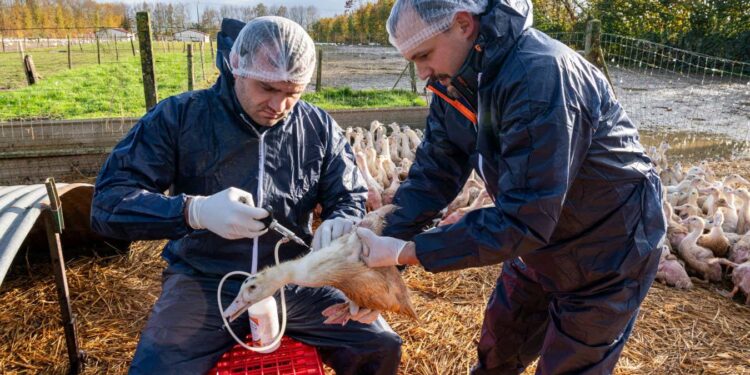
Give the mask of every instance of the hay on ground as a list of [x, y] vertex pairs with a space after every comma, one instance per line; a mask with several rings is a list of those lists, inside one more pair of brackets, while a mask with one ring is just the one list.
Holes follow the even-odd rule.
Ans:
[[[622, 355], [616, 374], [688, 373], [737, 374], [750, 373], [750, 309], [721, 295], [716, 286], [700, 286], [690, 291], [682, 291], [656, 284], [646, 299], [635, 330]], [[89, 355], [86, 374], [125, 374], [132, 356], [141, 330], [160, 291], [161, 270], [165, 264], [158, 258], [163, 241], [133, 243], [130, 254], [105, 258], [82, 258], [68, 263], [67, 267], [73, 307], [76, 314], [81, 347]], [[500, 271], [498, 266], [432, 275], [415, 267], [406, 271], [405, 278], [413, 293], [413, 300], [421, 321], [417, 323], [394, 316], [386, 317], [392, 326], [404, 339], [404, 352], [400, 371], [404, 374], [465, 374], [475, 360], [475, 343], [478, 339], [484, 307]], [[0, 367], [3, 373], [64, 373], [68, 364], [63, 330], [59, 323], [59, 310], [51, 269], [45, 265], [37, 265], [27, 272], [18, 272], [5, 282], [0, 293]]]
[[[750, 374], [750, 308], [721, 295], [727, 291], [727, 285], [697, 285], [694, 290], [684, 291], [655, 284], [644, 303], [636, 326], [618, 364], [615, 374]], [[163, 240], [133, 243], [130, 253], [106, 258], [94, 257], [81, 258], [68, 262], [67, 269], [73, 308], [76, 315], [81, 348], [89, 355], [85, 374], [126, 374], [141, 330], [160, 291], [161, 272], [165, 265], [159, 256]], [[431, 274], [416, 268], [407, 269], [404, 276], [413, 293], [413, 301], [420, 319], [419, 324], [390, 314], [386, 318], [404, 340], [401, 374], [465, 374], [475, 361], [475, 343], [479, 337], [484, 307], [500, 272], [499, 266], [438, 274]], [[49, 265], [40, 264], [17, 268], [8, 276], [0, 289], [0, 373], [66, 373], [67, 356], [53, 276]], [[717, 174], [723, 175], [732, 170], [746, 170], [747, 161], [713, 162]], [[532, 366], [526, 373], [534, 373]]]

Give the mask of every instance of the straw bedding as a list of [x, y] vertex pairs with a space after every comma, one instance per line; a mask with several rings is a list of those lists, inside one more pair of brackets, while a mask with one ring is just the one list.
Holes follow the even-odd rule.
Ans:
[[[682, 373], [750, 374], [750, 308], [722, 296], [717, 285], [699, 286], [689, 291], [681, 291], [655, 284], [645, 302], [635, 330], [623, 353], [616, 374]], [[81, 346], [88, 355], [86, 374], [121, 374], [126, 372], [141, 329], [160, 290], [160, 274], [164, 264], [158, 257], [161, 241], [133, 243], [130, 254], [101, 258], [81, 258], [68, 263], [68, 276]], [[405, 277], [413, 293], [413, 300], [421, 321], [416, 323], [394, 316], [387, 317], [392, 326], [404, 339], [404, 351], [401, 369], [403, 374], [465, 374], [475, 359], [474, 344], [478, 338], [484, 306], [501, 268], [497, 266], [434, 275], [417, 269], [406, 270]], [[67, 364], [64, 334], [59, 322], [59, 310], [51, 269], [46, 265], [31, 265], [30, 269], [21, 266], [3, 285], [0, 295], [0, 369], [2, 373], [65, 373]]]
[[[616, 374], [640, 374], [667, 373], [750, 374], [750, 307], [742, 305], [740, 295], [733, 301], [722, 295], [729, 289], [728, 285], [697, 285], [693, 290], [683, 291], [655, 284], [644, 303], [636, 326], [616, 369]], [[140, 332], [160, 291], [160, 278], [164, 263], [159, 257], [163, 241], [134, 242], [128, 254], [105, 257], [94, 256], [75, 259], [67, 263], [68, 280], [81, 348], [89, 355], [85, 374], [125, 374]], [[421, 322], [414, 322], [395, 316], [385, 317], [404, 340], [401, 374], [465, 374], [476, 359], [474, 342], [478, 341], [484, 307], [500, 272], [499, 266], [432, 275], [414, 267], [403, 275], [413, 292], [412, 297]], [[67, 361], [64, 333], [59, 321], [59, 309], [51, 267], [45, 263], [27, 263], [22, 258], [0, 288], [0, 373], [66, 373]], [[718, 174], [737, 167], [736, 162], [715, 163]], [[533, 365], [526, 373], [533, 373]]]

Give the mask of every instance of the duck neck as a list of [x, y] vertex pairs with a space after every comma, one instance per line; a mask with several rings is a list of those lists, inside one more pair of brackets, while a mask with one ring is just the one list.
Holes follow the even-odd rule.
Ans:
[[710, 238], [714, 239], [719, 238], [724, 235], [723, 230], [721, 226], [724, 223], [720, 222], [715, 222], [708, 235]]
[[734, 201], [734, 195], [732, 194], [725, 194], [726, 200], [728, 205], [730, 209], [736, 210], [736, 207]]
[[268, 288], [274, 291], [280, 289], [286, 285], [294, 282], [295, 276], [294, 268], [289, 265], [290, 262], [285, 262], [273, 267], [268, 269], [264, 271], [266, 274], [265, 280], [267, 289]]
[[[282, 269], [281, 273], [284, 275], [285, 284], [293, 284], [306, 287], [320, 287], [324, 285], [322, 281], [327, 275], [324, 274], [330, 271], [320, 265], [328, 263], [332, 256], [329, 248], [324, 248], [305, 255], [305, 256], [281, 264], [277, 267]], [[339, 254], [332, 254], [334, 256]]]
[[747, 218], [750, 217], [750, 196], [746, 196], [748, 197], [740, 197], [744, 200], [743, 201], [741, 208], [741, 213], [742, 211], [743, 216]]
[[695, 205], [693, 206], [698, 206], [698, 198], [696, 195], [690, 194], [688, 200], [688, 204]]
[[703, 232], [703, 228], [699, 227], [692, 229], [689, 233], [684, 239], [683, 241], [689, 241], [687, 242], [694, 245], [696, 244], [698, 239], [702, 233]]

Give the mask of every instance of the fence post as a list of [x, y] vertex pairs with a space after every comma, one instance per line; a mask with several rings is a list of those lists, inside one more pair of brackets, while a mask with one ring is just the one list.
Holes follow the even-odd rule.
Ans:
[[187, 44], [186, 49], [187, 47], [187, 64], [188, 84], [188, 91], [193, 91], [194, 85], [193, 63], [193, 59], [192, 42], [191, 44]]
[[587, 22], [585, 45], [585, 52], [584, 50], [585, 57], [588, 61], [597, 67], [603, 72], [612, 87], [612, 81], [610, 78], [601, 47], [601, 22], [595, 18]]
[[68, 33], [67, 38], [67, 52], [68, 68], [71, 69], [72, 69], [71, 47], [70, 35]]
[[2, 44], [2, 52], [5, 53], [6, 51], [4, 35], [0, 35], [0, 37]]
[[202, 40], [200, 43], [200, 60], [202, 73], [202, 77], [203, 81], [206, 81], [205, 69], [204, 64], [204, 43]]
[[114, 47], [116, 55], [116, 61], [120, 62], [119, 61], [119, 57], [118, 42], [117, 37], [114, 37]]
[[210, 51], [211, 57], [211, 61], [213, 62], [215, 57], [214, 56], [214, 52], [212, 40], [209, 36]]
[[147, 110], [156, 105], [157, 99], [157, 93], [152, 50], [152, 40], [150, 18], [148, 12], [137, 12], [136, 16], [142, 72], [144, 91]]
[[413, 93], [417, 93], [416, 76], [415, 70], [415, 66], [413, 61], [410, 61], [409, 66], [411, 89]]
[[25, 72], [28, 84], [32, 85], [38, 82], [40, 79], [36, 71], [34, 63], [31, 55], [25, 55], [24, 64]]
[[23, 63], [25, 63], [24, 55], [23, 38], [20, 38], [18, 42], [20, 56], [22, 60]]
[[316, 92], [321, 91], [322, 87], [321, 88], [322, 72], [322, 68], [323, 52], [322, 48], [319, 48], [317, 52], [317, 64], [316, 85], [316, 89], [315, 87]]
[[130, 40], [133, 57], [134, 56], [136, 55], [134, 44], [134, 39], [131, 35], [129, 38]]
[[98, 34], [95, 34], [96, 41], [97, 55], [97, 60], [98, 64], [101, 64], [100, 49], [100, 42]]

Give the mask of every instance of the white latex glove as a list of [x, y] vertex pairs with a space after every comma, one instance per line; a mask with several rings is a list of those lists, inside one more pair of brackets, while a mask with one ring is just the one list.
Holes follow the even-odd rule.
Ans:
[[362, 248], [361, 259], [371, 268], [392, 266], [399, 265], [398, 258], [401, 252], [404, 248], [407, 242], [396, 238], [391, 237], [379, 236], [370, 230], [365, 228], [359, 227], [356, 232], [362, 242]]
[[315, 232], [312, 243], [312, 250], [315, 251], [328, 246], [334, 241], [340, 237], [351, 232], [355, 223], [351, 220], [337, 217], [332, 219], [325, 220], [317, 229]]
[[270, 215], [266, 210], [255, 207], [252, 195], [244, 190], [231, 187], [220, 192], [207, 197], [201, 196], [193, 196], [188, 207], [188, 224], [195, 229], [207, 229], [224, 238], [232, 240], [243, 238], [256, 238], [267, 232], [267, 228], [260, 220]]

